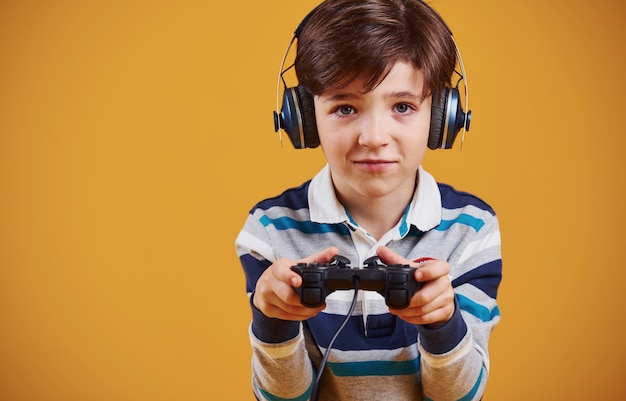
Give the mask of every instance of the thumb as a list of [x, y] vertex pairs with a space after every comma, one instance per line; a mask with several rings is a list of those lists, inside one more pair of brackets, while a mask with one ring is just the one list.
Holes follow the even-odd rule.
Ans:
[[[303, 263], [307, 264], [312, 263], [330, 263], [333, 259], [338, 253], [338, 249], [333, 246], [325, 249], [321, 251], [315, 253], [297, 261], [297, 263]], [[297, 287], [301, 286], [301, 279], [299, 275], [292, 271], [293, 274], [290, 280], [292, 286]]]
[[307, 257], [300, 260], [299, 263], [330, 263], [337, 254], [338, 256], [338, 247], [332, 246], [325, 249], [315, 253]]
[[382, 247], [377, 248], [376, 254], [380, 257], [381, 261], [387, 265], [398, 264], [409, 264], [410, 262], [405, 258], [396, 253], [396, 252], [385, 246], [380, 246]]

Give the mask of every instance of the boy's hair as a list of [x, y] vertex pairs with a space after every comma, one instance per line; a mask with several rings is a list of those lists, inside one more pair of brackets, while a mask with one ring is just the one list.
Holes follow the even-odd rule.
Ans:
[[424, 76], [424, 97], [438, 92], [449, 85], [456, 63], [456, 48], [447, 25], [436, 12], [420, 0], [327, 0], [318, 6], [303, 27], [299, 35], [295, 67], [299, 85], [314, 95], [321, 95], [325, 90], [343, 88], [358, 78], [364, 79], [364, 91], [371, 91], [385, 78], [396, 62], [406, 62], [421, 70]]

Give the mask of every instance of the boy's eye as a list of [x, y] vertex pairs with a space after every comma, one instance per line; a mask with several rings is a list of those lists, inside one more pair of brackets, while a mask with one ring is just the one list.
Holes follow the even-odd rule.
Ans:
[[410, 110], [410, 106], [406, 104], [402, 103], [395, 106], [396, 107], [396, 111], [400, 113], [405, 113], [409, 111]]
[[344, 115], [348, 115], [353, 113], [354, 111], [353, 107], [346, 105], [338, 107], [336, 111], [340, 114]]

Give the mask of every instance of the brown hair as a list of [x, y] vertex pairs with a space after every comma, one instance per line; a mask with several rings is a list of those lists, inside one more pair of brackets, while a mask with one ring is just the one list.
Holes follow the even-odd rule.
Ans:
[[365, 78], [365, 92], [374, 89], [385, 77], [396, 62], [404, 61], [421, 70], [424, 75], [424, 96], [436, 93], [448, 86], [456, 64], [455, 45], [448, 27], [436, 12], [420, 0], [327, 0], [318, 6], [305, 23], [299, 35], [295, 67], [299, 85], [312, 94], [319, 95], [329, 88], [342, 88], [358, 78]]

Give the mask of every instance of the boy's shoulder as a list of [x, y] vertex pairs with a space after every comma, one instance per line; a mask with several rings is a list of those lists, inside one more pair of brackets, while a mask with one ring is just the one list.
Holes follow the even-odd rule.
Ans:
[[485, 211], [495, 216], [495, 212], [491, 206], [481, 198], [471, 193], [459, 190], [451, 185], [439, 182], [437, 182], [441, 196], [442, 206], [445, 209], [461, 209], [470, 206], [472, 206]]
[[308, 191], [311, 180], [309, 180], [296, 187], [288, 188], [278, 195], [265, 199], [259, 202], [252, 208], [251, 213], [258, 209], [267, 210], [273, 207], [277, 207], [293, 209], [300, 209], [308, 207]]

